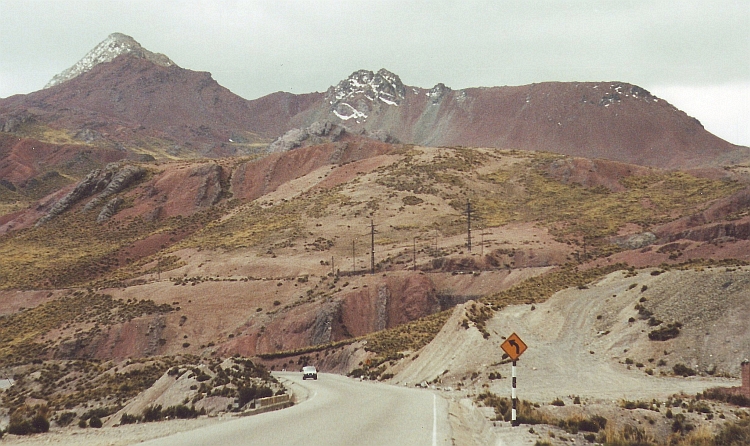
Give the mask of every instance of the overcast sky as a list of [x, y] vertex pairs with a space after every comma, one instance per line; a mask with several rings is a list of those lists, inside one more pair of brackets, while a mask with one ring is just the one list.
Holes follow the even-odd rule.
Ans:
[[708, 130], [731, 142], [750, 146], [750, 0], [614, 0], [523, 0], [451, 1], [365, 0], [269, 1], [195, 0], [191, 1], [135, 0], [0, 0], [0, 98], [41, 89], [53, 76], [74, 64], [113, 31], [130, 35], [152, 52], [164, 53], [182, 68], [210, 72], [219, 83], [249, 100], [280, 90], [296, 93], [323, 91], [358, 69], [377, 70], [384, 67], [400, 76], [404, 84], [427, 88], [441, 82], [454, 89], [483, 86], [519, 85], [545, 81], [623, 81], [641, 86], [700, 120]]

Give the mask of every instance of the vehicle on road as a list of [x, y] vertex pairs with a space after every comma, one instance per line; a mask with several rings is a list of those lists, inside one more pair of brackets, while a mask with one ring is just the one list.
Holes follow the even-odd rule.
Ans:
[[317, 380], [317, 369], [313, 366], [305, 366], [302, 371], [303, 373], [303, 380], [310, 378]]

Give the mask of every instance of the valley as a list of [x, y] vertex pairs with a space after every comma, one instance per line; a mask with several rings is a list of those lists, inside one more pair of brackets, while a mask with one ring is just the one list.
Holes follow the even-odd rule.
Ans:
[[[379, 381], [439, 397], [452, 444], [690, 444], [733, 430], [746, 433], [749, 416], [740, 363], [750, 357], [750, 220], [746, 149], [718, 139], [685, 114], [636, 86], [620, 83], [554, 83], [455, 91], [440, 84], [429, 90], [404, 85], [393, 72], [360, 70], [324, 93], [274, 94], [251, 102], [230, 93], [205, 73], [191, 72], [116, 36], [132, 48], [36, 93], [0, 99], [0, 384], [0, 427], [8, 444], [75, 443], [80, 431], [96, 443], [129, 444], [129, 424], [147, 425], [137, 442], [253, 414], [261, 398], [284, 397], [305, 408], [306, 383], [291, 384], [277, 378], [311, 363], [342, 382]], [[530, 346], [519, 363], [520, 428], [509, 426], [510, 364], [499, 346], [514, 331]]]

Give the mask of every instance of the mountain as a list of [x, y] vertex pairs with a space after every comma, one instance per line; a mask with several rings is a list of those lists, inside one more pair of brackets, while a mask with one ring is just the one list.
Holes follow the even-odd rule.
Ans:
[[104, 40], [73, 66], [67, 69], [55, 76], [46, 84], [44, 88], [48, 88], [59, 84], [74, 78], [89, 71], [95, 66], [102, 63], [110, 62], [120, 55], [129, 54], [139, 58], [145, 59], [157, 65], [168, 67], [175, 64], [168, 57], [162, 54], [156, 54], [147, 50], [131, 37], [120, 33], [113, 33]]
[[378, 71], [358, 70], [323, 93], [295, 94], [278, 92], [253, 100], [244, 99], [218, 84], [210, 75], [178, 67], [168, 57], [148, 51], [130, 37], [115, 32], [72, 67], [57, 75], [42, 91], [0, 99], [0, 131], [49, 142], [78, 143], [121, 150], [130, 155], [146, 155], [157, 159], [212, 158], [261, 153], [275, 140], [293, 132], [273, 147], [286, 149], [304, 145], [299, 139], [309, 127], [324, 128], [332, 125], [383, 140], [430, 146], [464, 146], [546, 151], [590, 158], [600, 158], [663, 168], [695, 168], [727, 165], [747, 158], [747, 148], [738, 147], [707, 132], [700, 122], [640, 87], [622, 82], [547, 82], [539, 84], [454, 90], [440, 83], [429, 89], [405, 85], [397, 75], [384, 69]]
[[306, 106], [306, 95], [294, 96], [279, 94], [254, 102], [243, 99], [218, 84], [209, 73], [197, 72], [181, 68], [166, 57], [144, 49], [130, 37], [114, 33], [72, 67], [54, 78], [45, 89], [26, 95], [18, 95], [0, 100], [0, 127], [5, 132], [54, 142], [83, 143], [91, 146], [115, 148], [132, 154], [164, 159], [231, 156], [252, 154], [263, 148], [287, 128], [277, 128], [276, 122], [287, 122], [290, 116]]
[[682, 168], [722, 164], [743, 156], [739, 148], [707, 132], [698, 121], [642, 88], [622, 82], [548, 82], [530, 85], [454, 90], [440, 83], [428, 90], [404, 85], [398, 76], [382, 68], [376, 73], [360, 70], [326, 91], [325, 97], [317, 106], [294, 117], [292, 122], [304, 126], [316, 120], [330, 120], [354, 130], [383, 131], [405, 143], [433, 146], [465, 146], [547, 151], [590, 158], [601, 158], [655, 167]]

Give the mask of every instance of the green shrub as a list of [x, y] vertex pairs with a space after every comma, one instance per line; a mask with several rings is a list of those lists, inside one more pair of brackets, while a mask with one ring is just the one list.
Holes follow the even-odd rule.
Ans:
[[682, 324], [678, 322], [668, 324], [668, 325], [652, 331], [648, 335], [650, 340], [657, 341], [664, 341], [675, 338], [679, 335]]
[[121, 425], [132, 424], [134, 424], [138, 422], [141, 418], [141, 417], [129, 414], [128, 415], [127, 413], [122, 415], [120, 422]]
[[31, 420], [31, 425], [34, 432], [36, 433], [49, 432], [50, 424], [48, 420], [45, 416], [41, 414], [36, 414]]
[[37, 433], [49, 432], [50, 423], [47, 418], [47, 406], [32, 408], [23, 405], [11, 414], [7, 432], [16, 435], [27, 435]]
[[162, 411], [163, 417], [170, 418], [186, 419], [197, 418], [200, 412], [196, 411], [194, 406], [189, 407], [183, 404], [175, 406], [171, 406]]
[[28, 420], [16, 420], [18, 421], [11, 420], [11, 421], [8, 427], [8, 433], [10, 434], [22, 436], [23, 435], [28, 435], [32, 433], [32, 429], [31, 424]]
[[63, 427], [68, 425], [73, 421], [76, 416], [76, 412], [64, 412], [57, 416], [56, 422], [59, 426]]
[[692, 376], [696, 375], [696, 371], [690, 368], [685, 365], [680, 363], [673, 366], [673, 370], [675, 374], [676, 375], [680, 375], [684, 377]]
[[164, 416], [162, 413], [162, 405], [153, 405], [145, 408], [143, 412], [143, 422], [150, 422], [159, 421], [163, 420]]
[[628, 410], [641, 409], [649, 409], [651, 405], [647, 402], [643, 401], [632, 401], [626, 400], [621, 403], [621, 407]]
[[592, 432], [597, 432], [605, 428], [607, 424], [607, 419], [599, 415], [595, 415], [590, 418], [581, 420], [578, 424], [579, 430], [583, 431]]
[[676, 414], [674, 417], [671, 428], [673, 432], [677, 433], [684, 434], [693, 430], [695, 426], [685, 421], [686, 418], [684, 414]]
[[108, 416], [118, 411], [121, 408], [117, 406], [109, 406], [105, 407], [100, 407], [88, 410], [80, 417], [87, 420], [93, 417], [103, 418]]
[[189, 407], [183, 404], [175, 406], [170, 406], [164, 409], [163, 410], [161, 405], [149, 406], [144, 410], [141, 418], [126, 414], [121, 418], [121, 424], [133, 424], [141, 419], [145, 422], [152, 422], [161, 421], [166, 418], [179, 419], [186, 419], [195, 418], [206, 413], [205, 409], [201, 409], [201, 411], [197, 411], [194, 406]]
[[[508, 398], [499, 396], [489, 391], [485, 391], [477, 396], [477, 401], [488, 407], [494, 407], [496, 416], [495, 419], [501, 421], [511, 421], [512, 415], [512, 400]], [[537, 411], [533, 403], [525, 400], [517, 400], [517, 422], [521, 424], [552, 424], [553, 420], [548, 416]]]
[[93, 428], [101, 428], [103, 424], [101, 419], [96, 416], [94, 416], [89, 419], [89, 426]]
[[709, 399], [725, 402], [739, 406], [744, 407], [750, 407], [750, 398], [746, 397], [742, 395], [728, 394], [720, 389], [715, 388], [713, 389], [709, 389], [703, 392], [702, 397]]
[[750, 444], [750, 418], [745, 418], [745, 419], [732, 423], [725, 423], [721, 430], [716, 436], [714, 440], [716, 445], [737, 446], [747, 445]]

